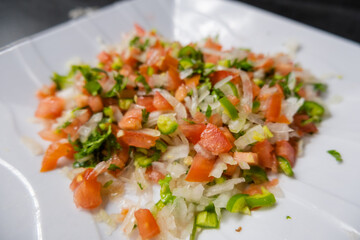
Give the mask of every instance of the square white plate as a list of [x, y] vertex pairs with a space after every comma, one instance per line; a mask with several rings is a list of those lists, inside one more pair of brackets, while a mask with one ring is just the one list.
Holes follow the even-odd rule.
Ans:
[[[148, 29], [156, 28], [163, 36], [185, 42], [200, 40], [206, 36], [219, 34], [220, 40], [225, 46], [248, 47], [257, 52], [273, 53], [285, 50], [284, 45], [288, 40], [295, 40], [302, 45], [296, 60], [319, 76], [326, 74], [342, 75], [341, 79], [334, 77], [328, 81], [329, 88], [326, 101], [332, 116], [321, 124], [320, 133], [310, 139], [305, 148], [304, 156], [299, 158], [295, 170], [295, 180], [280, 176], [280, 185], [285, 194], [285, 198], [279, 198], [276, 207], [252, 212], [252, 216], [243, 216], [232, 214], [224, 214], [220, 230], [209, 230], [202, 233], [199, 239], [360, 239], [360, 181], [358, 153], [360, 146], [360, 97], [359, 90], [360, 48], [357, 44], [324, 32], [243, 4], [225, 1], [189, 0], [138, 0], [114, 4], [98, 11], [91, 16], [71, 21], [26, 39], [0, 52], [0, 71], [1, 75], [0, 104], [0, 239], [123, 239], [119, 229], [110, 236], [106, 235], [106, 226], [95, 223], [90, 214], [77, 209], [73, 203], [68, 179], [58, 170], [40, 174], [41, 156], [34, 157], [20, 141], [21, 137], [27, 136], [42, 142], [36, 133], [41, 129], [27, 120], [32, 117], [37, 105], [34, 93], [42, 84], [49, 83], [53, 71], [64, 72], [66, 60], [79, 56], [84, 62], [92, 62], [100, 49], [98, 37], [111, 44], [120, 41], [122, 33], [128, 32], [136, 22]], [[328, 149], [336, 149], [343, 155], [344, 162], [339, 164], [327, 153]], [[242, 225], [241, 233], [234, 231]]]

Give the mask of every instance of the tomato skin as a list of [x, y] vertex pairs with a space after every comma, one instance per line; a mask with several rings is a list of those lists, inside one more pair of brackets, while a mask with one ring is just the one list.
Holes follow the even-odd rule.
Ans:
[[102, 203], [101, 192], [101, 188], [102, 186], [100, 182], [98, 182], [96, 176], [92, 175], [92, 169], [86, 169], [85, 171], [79, 174], [75, 177], [70, 185], [70, 189], [74, 191], [74, 201], [77, 207], [80, 207], [86, 209], [92, 209], [98, 207]]
[[126, 131], [125, 129], [124, 134], [121, 138], [122, 141], [128, 145], [137, 147], [149, 149], [149, 148], [154, 146], [156, 142], [157, 138], [158, 139], [160, 138], [158, 137], [151, 136], [140, 132], [130, 131]]
[[281, 93], [277, 92], [271, 96], [269, 103], [268, 108], [265, 115], [267, 120], [272, 122], [276, 122], [280, 115], [281, 111], [281, 107], [283, 95]]
[[169, 110], [173, 110], [173, 108], [169, 103], [159, 92], [155, 92], [153, 102], [153, 106], [158, 110], [165, 110], [163, 111]]
[[152, 112], [157, 110], [153, 104], [153, 97], [140, 97], [138, 98], [136, 103], [141, 106], [145, 107], [145, 108], [147, 112]]
[[294, 166], [296, 158], [296, 155], [295, 150], [292, 146], [288, 141], [287, 141], [284, 140], [276, 142], [276, 144], [275, 151], [277, 156], [281, 156], [288, 160], [292, 167], [293, 166]]
[[53, 96], [49, 96], [40, 100], [38, 107], [35, 113], [35, 117], [39, 118], [50, 119], [55, 119], [61, 116], [62, 112], [64, 109], [65, 105], [65, 101], [61, 98]]
[[129, 130], [136, 130], [141, 129], [142, 125], [142, 110], [138, 108], [134, 108], [130, 110], [126, 112], [126, 113], [119, 123], [118, 122], [118, 126], [122, 129]]
[[194, 88], [198, 86], [199, 85], [200, 77], [202, 77], [198, 74], [199, 75], [194, 75], [193, 77], [183, 80], [185, 81], [185, 85], [191, 88]]
[[168, 52], [165, 56], [165, 57], [161, 63], [159, 67], [161, 71], [166, 71], [171, 68], [172, 68], [176, 69], [178, 66], [178, 61], [177, 59], [172, 57]]
[[175, 95], [175, 97], [178, 101], [183, 102], [185, 98], [187, 95], [187, 89], [185, 85], [183, 84], [176, 90]]
[[209, 159], [205, 157], [198, 153], [197, 153], [193, 159], [191, 166], [185, 180], [189, 182], [204, 182], [213, 181], [213, 176], [209, 177], [210, 172], [211, 172], [215, 163], [215, 159]]
[[159, 181], [160, 180], [165, 178], [165, 175], [160, 172], [156, 170], [151, 166], [147, 168], [145, 173], [147, 177], [150, 181], [154, 183], [158, 183]]
[[219, 127], [219, 128], [223, 133], [232, 145], [232, 146], [234, 145], [234, 141], [236, 140], [227, 127]]
[[88, 105], [89, 105], [91, 110], [94, 112], [98, 112], [102, 111], [104, 107], [100, 96], [90, 96], [88, 99]]
[[38, 133], [39, 135], [43, 140], [50, 141], [54, 142], [67, 137], [66, 133], [65, 133], [62, 131], [58, 131], [54, 129], [47, 129], [45, 128]]
[[314, 123], [310, 123], [303, 125], [302, 122], [309, 119], [309, 118], [307, 115], [303, 114], [304, 115], [296, 114], [294, 117], [294, 121], [293, 121], [295, 129], [299, 130], [301, 134], [302, 133], [310, 133], [310, 134], [318, 132], [318, 130], [315, 124]]
[[173, 91], [177, 90], [177, 89], [182, 83], [182, 82], [180, 78], [179, 73], [176, 68], [172, 67], [170, 67], [168, 71], [168, 82], [166, 88], [169, 91]]
[[272, 170], [276, 170], [277, 164], [276, 158], [275, 157], [273, 153], [274, 149], [270, 142], [267, 140], [265, 140], [261, 142], [257, 142], [252, 148], [252, 152], [257, 153], [259, 162], [259, 165], [265, 168], [271, 168]]
[[140, 235], [143, 240], [150, 239], [156, 236], [160, 233], [160, 230], [158, 225], [154, 217], [150, 211], [149, 209], [138, 209], [134, 214], [136, 220]]
[[72, 159], [74, 154], [74, 150], [71, 144], [67, 142], [63, 143], [59, 142], [53, 142], [47, 149], [42, 162], [41, 172], [44, 172], [52, 170], [56, 168], [58, 159], [62, 157], [66, 157], [70, 159]]
[[211, 152], [215, 155], [216, 155], [230, 151], [232, 147], [232, 144], [221, 130], [213, 124], [209, 123], [210, 124], [207, 124], [205, 129], [201, 134], [201, 138], [199, 142], [199, 144], [207, 150]]
[[179, 125], [179, 128], [186, 137], [191, 143], [195, 144], [199, 142], [201, 138], [201, 133], [205, 130], [206, 126], [205, 124], [183, 124]]

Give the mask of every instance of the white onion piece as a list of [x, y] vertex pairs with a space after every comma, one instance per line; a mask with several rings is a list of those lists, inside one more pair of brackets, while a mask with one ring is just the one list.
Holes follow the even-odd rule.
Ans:
[[161, 135], [160, 131], [159, 131], [155, 129], [147, 128], [143, 128], [145, 129], [136, 130], [135, 132], [141, 133], [144, 134], [155, 137], [159, 137]]
[[246, 170], [250, 169], [250, 165], [246, 162], [245, 161], [241, 161], [237, 164], [239, 164], [240, 168]]
[[191, 75], [193, 73], [193, 69], [191, 68], [187, 68], [189, 69], [186, 69], [180, 72], [180, 79], [184, 79]]
[[151, 81], [152, 85], [156, 87], [160, 87], [165, 86], [165, 85], [168, 81], [168, 77], [167, 74], [153, 74], [151, 77]]
[[208, 151], [200, 145], [199, 144], [195, 144], [197, 145], [194, 145], [194, 150], [198, 153], [205, 157], [205, 158], [212, 159], [216, 157], [212, 154], [212, 153]]
[[225, 163], [219, 158], [215, 163], [213, 168], [209, 175], [210, 176], [212, 176], [216, 178], [220, 178], [223, 172], [223, 171], [227, 169], [227, 167], [226, 163]]
[[266, 125], [274, 136], [271, 139], [272, 142], [274, 142], [282, 140], [289, 140], [289, 132], [293, 131], [287, 124], [283, 123], [272, 123], [270, 122], [266, 124]]
[[204, 191], [204, 187], [200, 184], [198, 184], [194, 187], [187, 185], [183, 187], [174, 188], [172, 192], [174, 196], [181, 197], [185, 198], [187, 201], [194, 202], [199, 202], [202, 196]]
[[188, 168], [183, 165], [179, 163], [173, 162], [174, 163], [170, 163], [167, 167], [166, 170], [170, 173], [173, 178], [178, 178], [184, 174], [185, 174]]
[[102, 119], [103, 118], [103, 114], [102, 112], [94, 114], [94, 115], [83, 125], [79, 128], [77, 134], [78, 132], [79, 136], [81, 142], [85, 142], [93, 131], [96, 129], [97, 125]]
[[206, 54], [214, 55], [219, 56], [224, 56], [224, 52], [215, 50], [213, 49], [203, 47], [202, 49], [201, 47], [201, 51]]
[[240, 183], [245, 182], [245, 179], [241, 177], [242, 178], [236, 178], [228, 180], [220, 184], [218, 184], [208, 187], [205, 191], [204, 195], [208, 197], [223, 193], [229, 191], [233, 189], [235, 185]]
[[145, 124], [144, 127], [149, 128], [151, 128], [157, 125], [157, 121], [160, 115], [161, 115], [165, 112], [163, 111], [154, 111], [149, 114], [148, 120]]
[[241, 78], [243, 91], [243, 96], [241, 100], [241, 104], [244, 108], [247, 113], [250, 113], [252, 109], [252, 103], [253, 97], [252, 88], [252, 84], [249, 77], [246, 72], [239, 70], [239, 74]]
[[120, 122], [123, 117], [123, 115], [119, 107], [117, 106], [113, 106], [113, 105], [109, 107], [112, 109], [114, 116], [114, 117], [116, 121], [116, 122]]
[[250, 129], [242, 136], [237, 139], [234, 143], [238, 148], [242, 149], [246, 147], [248, 145], [253, 143], [257, 141], [257, 137], [261, 137], [265, 138], [264, 130], [263, 129], [261, 125], [256, 125], [256, 126]]
[[165, 163], [157, 161], [153, 162], [152, 165], [153, 169], [163, 174], [164, 175], [168, 174], [167, 173], [166, 166], [165, 168]]
[[226, 208], [226, 206], [229, 200], [232, 196], [232, 192], [224, 192], [226, 193], [221, 193], [213, 202], [214, 206], [217, 208]]
[[[87, 140], [91, 133], [95, 128], [91, 128], [85, 125], [82, 125], [78, 130], [78, 132], [76, 133], [78, 133], [80, 137], [80, 141], [83, 142], [85, 142]], [[96, 125], [95, 126], [96, 128]]]
[[231, 75], [229, 76], [228, 76], [216, 83], [214, 86], [215, 89], [222, 87], [224, 85], [228, 82], [232, 80], [233, 78], [233, 76]]
[[163, 153], [162, 159], [166, 161], [170, 161], [170, 162], [174, 161], [178, 159], [184, 158], [188, 156], [190, 149], [188, 144], [181, 144], [183, 145], [173, 146], [169, 146], [164, 154]]
[[236, 165], [238, 164], [230, 154], [226, 153], [223, 153], [219, 155], [219, 158], [225, 163], [231, 165]]
[[285, 115], [287, 119], [291, 122], [293, 121], [293, 117], [299, 109], [303, 104], [304, 103], [304, 99], [302, 98], [298, 99], [294, 97], [291, 97], [283, 101], [282, 106], [281, 112]]
[[180, 102], [173, 96], [167, 91], [162, 89], [158, 89], [155, 91], [159, 91], [161, 95], [165, 98], [174, 109], [177, 115], [177, 119], [182, 119], [187, 118], [187, 114], [185, 106]]
[[246, 122], [246, 115], [243, 115], [239, 114], [239, 118], [235, 120], [229, 120], [228, 125], [230, 131], [234, 133], [236, 133], [240, 132], [243, 128]]
[[277, 198], [284, 198], [284, 196], [285, 196], [283, 191], [282, 190], [279, 185], [277, 185], [275, 186], [269, 187], [268, 190], [270, 192]]
[[104, 83], [101, 81], [99, 82], [102, 87], [102, 89], [105, 93], [110, 91], [115, 86], [116, 82], [113, 78], [109, 77]]
[[264, 125], [264, 121], [263, 119], [264, 117], [258, 114], [251, 113], [247, 115], [247, 119], [252, 122], [257, 124]]

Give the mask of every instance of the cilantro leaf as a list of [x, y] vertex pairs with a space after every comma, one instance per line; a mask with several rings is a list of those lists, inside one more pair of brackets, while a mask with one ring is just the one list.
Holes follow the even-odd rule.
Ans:
[[149, 85], [146, 81], [145, 77], [144, 77], [141, 75], [139, 75], [135, 80], [135, 82], [138, 82], [142, 84], [148, 94], [151, 90], [151, 87]]
[[108, 170], [113, 171], [120, 169], [121, 169], [121, 168], [114, 164], [110, 164], [110, 167], [109, 165]]
[[336, 160], [336, 161], [340, 162], [344, 162], [343, 161], [341, 154], [335, 150], [330, 150], [326, 152], [330, 153], [329, 154], [333, 156]]
[[212, 114], [212, 110], [209, 104], [205, 113], [205, 116], [208, 118], [210, 118]]
[[148, 120], [150, 112], [147, 112], [146, 109], [142, 109], [142, 124], [145, 124]]

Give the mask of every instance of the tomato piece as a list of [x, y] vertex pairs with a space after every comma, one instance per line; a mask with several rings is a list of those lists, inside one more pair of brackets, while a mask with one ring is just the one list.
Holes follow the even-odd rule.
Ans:
[[141, 37], [145, 35], [146, 33], [146, 32], [141, 26], [136, 23], [134, 25], [135, 30], [137, 35]]
[[281, 110], [281, 105], [283, 96], [281, 93], [277, 92], [273, 94], [270, 99], [269, 102], [268, 108], [265, 115], [267, 120], [273, 122], [277, 122], [275, 121], [279, 118]]
[[183, 124], [179, 125], [179, 128], [186, 137], [191, 143], [195, 144], [200, 141], [201, 135], [201, 133], [205, 130], [206, 126], [205, 124]]
[[126, 112], [126, 113], [119, 123], [118, 124], [121, 129], [130, 130], [136, 130], [141, 129], [142, 125], [142, 110], [138, 108], [134, 108], [130, 110]]
[[283, 140], [276, 142], [276, 144], [275, 151], [277, 156], [281, 156], [288, 160], [292, 167], [294, 165], [296, 159], [296, 155], [295, 150], [292, 146], [288, 141]]
[[149, 209], [140, 209], [136, 211], [135, 211], [134, 215], [136, 220], [140, 235], [143, 240], [150, 239], [156, 236], [160, 233], [160, 230], [158, 225], [154, 217], [150, 211]]
[[231, 177], [235, 172], [238, 167], [238, 165], [231, 165], [227, 164], [227, 168], [224, 173], [224, 175]]
[[110, 54], [104, 51], [100, 52], [97, 56], [97, 57], [99, 61], [100, 62], [104, 64], [106, 64], [112, 61], [112, 58]]
[[205, 43], [204, 46], [205, 48], [209, 48], [217, 51], [221, 51], [222, 47], [223, 46], [218, 43], [214, 42], [212, 38], [208, 38]]
[[195, 75], [192, 77], [184, 80], [186, 85], [187, 86], [191, 88], [194, 88], [198, 86], [199, 84], [200, 79], [200, 75], [198, 74], [196, 75]]
[[89, 105], [91, 110], [94, 112], [98, 112], [102, 111], [104, 107], [102, 101], [101, 97], [99, 96], [90, 96], [88, 99], [88, 105]]
[[168, 52], [165, 56], [165, 57], [161, 63], [159, 67], [161, 71], [166, 71], [170, 68], [174, 68], [177, 69], [178, 65], [178, 61], [177, 59], [172, 57]]
[[265, 72], [271, 69], [272, 68], [274, 64], [274, 60], [272, 58], [268, 58], [266, 59], [259, 65], [254, 68], [259, 69], [264, 69], [265, 71]]
[[290, 124], [290, 122], [285, 115], [281, 115], [277, 118], [276, 122], [281, 123]]
[[211, 123], [219, 127], [223, 125], [222, 118], [220, 114], [216, 113], [212, 115], [211, 115], [209, 119], [209, 123]]
[[310, 133], [310, 134], [318, 132], [318, 130], [315, 124], [313, 123], [311, 123], [303, 124], [304, 121], [309, 119], [309, 116], [305, 115], [296, 114], [294, 117], [294, 125], [295, 129], [299, 130], [303, 133]]
[[136, 103], [141, 106], [145, 107], [145, 108], [147, 112], [152, 112], [157, 110], [153, 104], [153, 97], [140, 97], [138, 98]]
[[293, 65], [288, 63], [280, 63], [275, 66], [275, 71], [279, 73], [280, 75], [285, 76], [289, 74], [293, 69]]
[[151, 166], [147, 168], [145, 173], [148, 179], [154, 183], [159, 183], [157, 182], [161, 179], [164, 179], [165, 177], [165, 175], [160, 172], [156, 170]]
[[260, 90], [261, 90], [259, 86], [257, 85], [252, 81], [251, 84], [252, 82], [252, 89], [253, 99], [254, 99], [260, 94]]
[[59, 142], [55, 142], [51, 144], [50, 145], [46, 151], [42, 162], [41, 172], [44, 172], [52, 170], [56, 168], [58, 159], [62, 157], [66, 157], [70, 159], [72, 159], [74, 154], [74, 150], [71, 144], [67, 142], [63, 143]]
[[159, 92], [155, 92], [155, 93], [153, 101], [153, 106], [158, 110], [173, 110], [173, 107], [169, 103]]
[[82, 108], [88, 106], [88, 98], [90, 98], [86, 95], [79, 95], [75, 97], [75, 99], [77, 107]]
[[38, 99], [42, 99], [50, 96], [54, 96], [56, 91], [56, 85], [54, 84], [49, 85], [51, 86], [47, 86], [45, 85], [40, 89], [36, 92], [36, 96]]
[[168, 82], [166, 88], [167, 90], [171, 91], [175, 91], [182, 83], [181, 79], [180, 78], [179, 73], [176, 68], [172, 67], [170, 67], [168, 71]]
[[182, 85], [176, 90], [175, 94], [175, 98], [179, 101], [181, 102], [184, 101], [184, 100], [187, 95], [187, 89], [185, 85], [184, 84]]
[[276, 158], [275, 157], [273, 153], [274, 149], [270, 142], [267, 140], [265, 140], [261, 142], [257, 142], [252, 148], [252, 152], [257, 153], [258, 158], [259, 162], [259, 165], [266, 168], [271, 168], [272, 170], [276, 170], [277, 164]]
[[219, 128], [223, 133], [232, 145], [234, 145], [234, 141], [236, 140], [227, 127], [219, 127]]
[[77, 132], [81, 125], [82, 125], [87, 122], [90, 118], [92, 114], [90, 110], [88, 108], [86, 111], [74, 119], [71, 123], [71, 124], [64, 128], [63, 131], [66, 135], [70, 135], [73, 140], [75, 140], [77, 137]]
[[213, 124], [209, 123], [210, 124], [207, 124], [205, 129], [201, 134], [201, 140], [200, 138], [199, 144], [207, 150], [211, 152], [216, 155], [230, 151], [232, 147], [232, 144], [221, 130]]
[[101, 192], [101, 187], [102, 187], [101, 183], [97, 181], [96, 177], [90, 177], [91, 175], [92, 169], [87, 169], [82, 173], [76, 176], [73, 180], [70, 186], [70, 187], [74, 192], [74, 201], [77, 207], [80, 207], [86, 209], [92, 209], [97, 207], [102, 203]]
[[209, 76], [212, 83], [214, 85], [218, 82], [229, 76], [233, 76], [234, 78], [230, 81], [234, 83], [239, 83], [241, 80], [239, 76], [235, 73], [224, 70], [219, 70], [221, 71], [216, 71], [210, 74]]
[[124, 135], [121, 138], [123, 142], [130, 146], [132, 146], [149, 149], [149, 148], [154, 146], [156, 142], [156, 140], [160, 137], [156, 137], [145, 134], [140, 132], [130, 131], [124, 131]]
[[243, 162], [245, 162], [251, 165], [258, 165], [258, 155], [256, 153], [250, 152], [235, 152], [234, 155], [234, 160], [238, 162], [238, 163]]
[[66, 133], [62, 132], [64, 131], [59, 131], [55, 129], [49, 129], [45, 128], [38, 133], [39, 135], [43, 140], [50, 141], [54, 142], [67, 137]]
[[193, 120], [194, 122], [199, 124], [200, 123], [205, 123], [206, 121], [206, 117], [203, 113], [199, 112], [196, 112], [194, 117]]
[[240, 103], [240, 99], [235, 96], [231, 95], [228, 95], [226, 96], [227, 98], [231, 103], [231, 104], [235, 106]]
[[189, 182], [205, 182], [212, 181], [213, 177], [209, 177], [209, 175], [212, 170], [215, 163], [215, 159], [209, 159], [205, 157], [198, 153], [197, 153], [193, 159], [191, 166], [185, 180]]
[[40, 100], [38, 107], [35, 113], [35, 117], [40, 118], [51, 119], [55, 119], [58, 117], [60, 117], [65, 106], [65, 101], [61, 98], [53, 96], [50, 96]]

